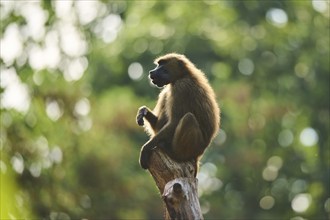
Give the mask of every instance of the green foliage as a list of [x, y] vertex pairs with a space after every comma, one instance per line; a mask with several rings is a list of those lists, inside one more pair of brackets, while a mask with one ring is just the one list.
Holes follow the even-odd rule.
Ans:
[[135, 123], [136, 109], [142, 105], [154, 106], [159, 90], [149, 85], [147, 73], [153, 66], [153, 58], [168, 52], [184, 53], [207, 75], [216, 93], [222, 111], [221, 131], [204, 156], [198, 177], [201, 208], [206, 219], [326, 219], [330, 217], [329, 166], [329, 3], [324, 1], [175, 1], [45, 1], [1, 1], [1, 79], [0, 84], [1, 106], [0, 157], [1, 179], [1, 218], [88, 219], [154, 219], [162, 217], [162, 202], [151, 176], [138, 166], [139, 148], [147, 139], [146, 134]]

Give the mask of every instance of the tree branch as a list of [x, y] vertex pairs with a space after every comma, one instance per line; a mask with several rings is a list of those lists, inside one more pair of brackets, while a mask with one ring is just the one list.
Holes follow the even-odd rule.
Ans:
[[149, 171], [153, 177], [165, 204], [165, 220], [174, 219], [203, 219], [200, 208], [197, 189], [198, 181], [195, 177], [197, 172], [197, 168], [194, 161], [185, 162], [179, 163], [173, 160], [165, 153], [158, 148], [156, 148], [152, 154], [149, 166]]

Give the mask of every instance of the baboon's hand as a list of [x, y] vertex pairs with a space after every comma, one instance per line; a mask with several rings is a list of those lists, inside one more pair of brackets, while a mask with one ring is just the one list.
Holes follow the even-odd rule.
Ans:
[[147, 115], [148, 111], [147, 107], [143, 106], [139, 108], [136, 118], [136, 121], [139, 126], [143, 126], [144, 124], [144, 117]]

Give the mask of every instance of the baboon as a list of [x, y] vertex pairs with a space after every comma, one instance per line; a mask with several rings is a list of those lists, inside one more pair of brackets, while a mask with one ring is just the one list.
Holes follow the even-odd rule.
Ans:
[[[149, 141], [145, 143], [141, 149], [140, 158], [140, 164], [142, 168], [147, 169], [149, 165], [150, 156], [154, 148], [159, 147], [173, 159], [178, 162], [185, 161], [196, 161], [196, 167], [198, 167], [198, 162], [205, 149], [210, 143], [217, 133], [220, 125], [220, 110], [217, 104], [214, 92], [203, 72], [195, 67], [184, 55], [174, 53], [170, 53], [155, 60], [157, 67], [149, 72], [149, 79], [158, 87], [164, 87], [159, 95], [158, 101], [153, 111], [145, 106], [139, 108], [136, 118], [138, 126], [145, 126], [146, 130], [151, 136]], [[149, 123], [145, 124], [144, 119]]]

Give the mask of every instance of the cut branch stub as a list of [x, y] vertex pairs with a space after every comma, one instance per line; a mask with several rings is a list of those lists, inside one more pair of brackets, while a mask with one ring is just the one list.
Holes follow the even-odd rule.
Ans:
[[169, 214], [171, 219], [203, 219], [200, 210], [200, 206], [198, 198], [197, 187], [197, 178], [178, 178], [168, 182], [165, 186], [165, 188], [162, 196], [167, 208]]

